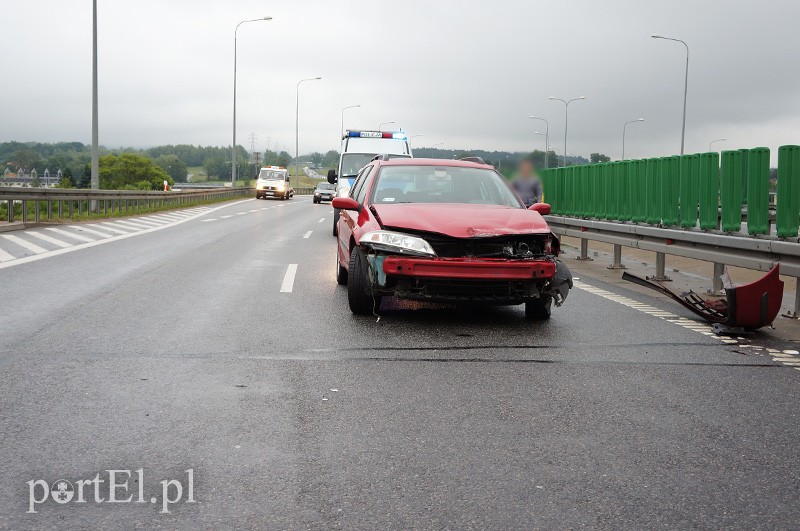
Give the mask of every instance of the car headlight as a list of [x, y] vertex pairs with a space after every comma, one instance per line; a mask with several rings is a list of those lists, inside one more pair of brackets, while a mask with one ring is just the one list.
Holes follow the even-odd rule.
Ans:
[[283, 190], [285, 187], [285, 183], [279, 183], [276, 188], [279, 190]]
[[360, 240], [360, 244], [367, 244], [377, 250], [381, 250], [403, 254], [408, 254], [422, 256], [437, 256], [431, 245], [424, 239], [406, 234], [397, 232], [379, 230], [369, 232], [363, 235]]
[[350, 191], [350, 187], [342, 187], [336, 192], [337, 197], [346, 197], [348, 196]]

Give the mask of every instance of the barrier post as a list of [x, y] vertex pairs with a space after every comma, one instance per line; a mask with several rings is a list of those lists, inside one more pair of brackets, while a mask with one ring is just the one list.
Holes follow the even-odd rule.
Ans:
[[744, 171], [742, 152], [738, 151], [723, 151], [721, 159], [720, 195], [722, 230], [729, 232], [737, 232], [741, 231], [742, 211], [742, 197], [741, 186], [743, 179], [742, 175]]
[[778, 156], [778, 171], [776, 217], [777, 236], [782, 237], [796, 237], [798, 233], [798, 227], [800, 223], [800, 146], [794, 145], [788, 145], [779, 147]]
[[719, 156], [716, 152], [700, 154], [699, 189], [699, 203], [700, 225], [701, 229], [708, 230], [713, 230], [718, 228], [719, 184]]
[[660, 188], [658, 175], [659, 171], [659, 160], [656, 158], [650, 158], [646, 160], [646, 187], [645, 194], [646, 206], [645, 221], [649, 224], [657, 224], [661, 221], [659, 206], [660, 208]]
[[748, 231], [750, 235], [769, 234], [769, 188], [770, 184], [769, 161], [770, 152], [768, 148], [762, 147], [751, 149], [748, 154], [748, 166], [747, 170], [748, 184], [747, 211], [747, 219]]

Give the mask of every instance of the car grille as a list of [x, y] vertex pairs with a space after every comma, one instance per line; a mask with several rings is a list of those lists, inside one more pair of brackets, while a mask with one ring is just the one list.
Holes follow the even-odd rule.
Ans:
[[504, 303], [509, 302], [518, 302], [538, 295], [538, 289], [535, 283], [531, 282], [505, 281], [472, 281], [441, 279], [398, 279], [396, 294], [406, 298], [438, 300], [439, 301], [486, 302]]
[[485, 257], [527, 258], [543, 256], [543, 235], [518, 235], [494, 237], [455, 238], [437, 234], [416, 232], [400, 229], [401, 231], [414, 234], [423, 238], [430, 243], [437, 255], [444, 258], [454, 258], [465, 257], [476, 258]]

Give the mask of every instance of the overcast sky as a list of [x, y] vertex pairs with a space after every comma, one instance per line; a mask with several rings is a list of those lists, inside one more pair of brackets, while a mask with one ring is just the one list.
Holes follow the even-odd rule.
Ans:
[[[676, 154], [680, 149], [685, 53], [681, 44], [649, 38], [654, 33], [684, 39], [691, 48], [686, 143], [686, 153], [706, 150], [711, 139], [726, 138], [725, 149], [800, 143], [800, 2], [796, 0], [564, 0], [560, 1], [506, 0], [275, 0], [99, 0], [100, 143], [110, 147], [187, 143], [209, 145], [231, 144], [233, 45], [234, 28], [239, 21], [269, 15], [275, 20], [242, 25], [239, 31], [238, 141], [249, 148], [249, 133], [258, 135], [257, 147], [294, 151], [295, 87], [300, 78], [320, 76], [324, 79], [300, 86], [300, 152], [337, 148], [342, 106], [363, 105], [346, 113], [345, 127], [376, 129], [380, 122], [392, 121], [415, 138], [412, 145], [509, 150], [544, 148], [543, 124], [526, 118], [533, 113], [550, 121], [551, 146], [564, 149], [564, 105], [546, 98], [588, 97], [570, 105], [568, 152], [585, 156], [597, 150], [619, 159], [624, 121], [643, 117], [645, 122], [628, 126], [627, 158]], [[2, 93], [0, 100], [0, 141], [91, 141], [91, 0], [0, 0]]]

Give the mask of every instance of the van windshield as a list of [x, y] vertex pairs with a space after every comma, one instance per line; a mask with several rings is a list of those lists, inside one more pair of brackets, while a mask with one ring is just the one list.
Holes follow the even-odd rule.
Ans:
[[[344, 178], [351, 178], [356, 176], [362, 168], [371, 162], [371, 160], [378, 154], [356, 153], [346, 153], [342, 155], [342, 160], [341, 173]], [[408, 155], [402, 155], [388, 154], [389, 158], [408, 158]]]
[[259, 179], [268, 180], [283, 180], [286, 174], [286, 171], [278, 171], [266, 169], [261, 169], [259, 175]]

